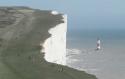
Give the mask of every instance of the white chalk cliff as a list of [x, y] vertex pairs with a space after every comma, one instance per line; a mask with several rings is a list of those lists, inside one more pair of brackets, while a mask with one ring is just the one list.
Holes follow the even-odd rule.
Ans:
[[[58, 64], [66, 65], [66, 39], [67, 25], [67, 16], [66, 15], [62, 15], [63, 19], [61, 19], [65, 22], [57, 25], [53, 28], [51, 28], [48, 32], [52, 35], [46, 40], [45, 40], [44, 44], [43, 44], [41, 45], [45, 48], [40, 51], [45, 52], [45, 57], [44, 57], [46, 61]], [[52, 11], [51, 14], [56, 15], [59, 13], [55, 11]]]

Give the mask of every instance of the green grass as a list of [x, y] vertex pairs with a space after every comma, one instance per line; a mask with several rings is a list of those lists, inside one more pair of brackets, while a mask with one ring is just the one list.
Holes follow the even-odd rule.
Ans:
[[[44, 54], [40, 53], [41, 48], [40, 45], [41, 41], [42, 43], [51, 35], [48, 33], [48, 29], [49, 29], [60, 23], [64, 22], [61, 20], [62, 18], [61, 14], [57, 15], [52, 15], [51, 16], [50, 11], [46, 11], [34, 10], [36, 11], [31, 14], [26, 13], [24, 17], [20, 22], [13, 26], [11, 26], [11, 30], [7, 30], [6, 32], [6, 26], [3, 31], [5, 31], [4, 33], [0, 35], [0, 37], [2, 40], [2, 45], [0, 49], [0, 79], [96, 79], [96, 77], [92, 75], [88, 74], [83, 71], [79, 71], [68, 67], [55, 64], [46, 62], [43, 57], [44, 57]], [[10, 32], [8, 35], [5, 33]], [[24, 13], [26, 12], [21, 12]], [[8, 37], [9, 35], [9, 39]]]

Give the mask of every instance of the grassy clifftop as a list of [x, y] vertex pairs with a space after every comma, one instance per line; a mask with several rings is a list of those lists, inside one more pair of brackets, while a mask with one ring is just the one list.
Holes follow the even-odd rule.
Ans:
[[1, 7], [0, 10], [0, 79], [96, 79], [96, 77], [92, 75], [86, 73], [82, 71], [79, 71], [68, 67], [55, 64], [46, 62], [43, 57], [44, 57], [44, 54], [40, 52], [41, 48], [40, 43], [43, 43], [50, 35], [48, 32], [48, 30], [58, 24], [62, 23], [63, 21], [61, 20], [62, 18], [61, 14], [56, 15], [52, 15], [50, 12], [52, 11], [42, 11], [29, 8], [25, 7]]

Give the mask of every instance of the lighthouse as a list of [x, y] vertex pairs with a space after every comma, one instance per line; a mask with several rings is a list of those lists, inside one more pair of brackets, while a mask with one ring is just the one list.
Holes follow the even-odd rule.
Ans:
[[101, 48], [100, 43], [101, 45], [101, 42], [99, 38], [97, 40], [97, 46], [96, 50], [100, 50]]

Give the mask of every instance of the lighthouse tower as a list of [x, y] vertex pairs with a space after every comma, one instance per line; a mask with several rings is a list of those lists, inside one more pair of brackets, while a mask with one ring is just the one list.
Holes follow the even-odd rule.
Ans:
[[101, 44], [99, 37], [97, 40], [97, 46], [96, 50], [100, 50], [101, 49], [100, 42]]

